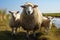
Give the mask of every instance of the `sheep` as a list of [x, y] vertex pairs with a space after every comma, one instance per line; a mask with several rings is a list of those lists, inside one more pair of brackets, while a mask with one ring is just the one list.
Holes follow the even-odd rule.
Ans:
[[46, 31], [45, 29], [45, 32], [48, 33], [52, 26], [53, 22], [52, 19], [53, 21], [53, 17], [49, 16], [45, 17], [43, 17], [43, 21], [41, 27], [45, 27]]
[[9, 11], [10, 14], [11, 12], [11, 16], [9, 21], [9, 25], [12, 29], [12, 34], [16, 34], [17, 32], [17, 28], [20, 27], [20, 16], [19, 11]]
[[34, 35], [34, 38], [36, 36], [35, 33], [36, 35], [35, 31], [38, 30], [42, 29], [40, 28], [43, 20], [42, 17], [43, 19], [42, 13], [39, 11], [38, 6], [39, 5], [35, 5], [30, 2], [28, 2], [21, 6], [23, 8], [22, 12], [20, 16], [22, 27], [24, 30], [27, 30], [27, 36], [28, 38], [29, 31], [33, 31]]

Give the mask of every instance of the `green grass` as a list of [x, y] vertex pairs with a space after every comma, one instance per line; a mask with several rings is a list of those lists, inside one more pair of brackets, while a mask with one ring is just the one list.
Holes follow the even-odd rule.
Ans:
[[43, 13], [44, 16], [51, 16], [56, 17], [60, 17], [60, 13]]

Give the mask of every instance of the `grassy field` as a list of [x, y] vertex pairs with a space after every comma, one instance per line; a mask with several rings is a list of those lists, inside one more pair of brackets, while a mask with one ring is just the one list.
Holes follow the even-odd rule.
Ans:
[[49, 16], [56, 17], [60, 17], [60, 13], [43, 13], [44, 16]]
[[[11, 33], [11, 27], [10, 29], [8, 22], [9, 24], [9, 14], [4, 13], [6, 12], [2, 13], [0, 11], [0, 40], [27, 40], [26, 33], [21, 27], [20, 30], [18, 28], [18, 33], [17, 34], [12, 36]], [[30, 34], [29, 36], [29, 40], [60, 40], [60, 29], [57, 29], [53, 24], [52, 28], [48, 34], [47, 36], [45, 33], [38, 32], [36, 33], [36, 37], [34, 39], [33, 34]], [[47, 15], [49, 14], [45, 14], [43, 15]], [[54, 16], [56, 15], [55, 13]], [[58, 14], [59, 15], [60, 17], [60, 14]], [[52, 15], [52, 14], [51, 13], [51, 15]]]

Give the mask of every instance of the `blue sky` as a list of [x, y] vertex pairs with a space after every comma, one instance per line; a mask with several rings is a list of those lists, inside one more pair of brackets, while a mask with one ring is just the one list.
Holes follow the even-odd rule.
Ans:
[[19, 10], [20, 12], [21, 8], [20, 6], [24, 4], [26, 2], [32, 2], [33, 4], [37, 4], [39, 9], [40, 9], [40, 11], [44, 13], [48, 12], [52, 12], [50, 13], [55, 12], [60, 12], [60, 0], [0, 0], [0, 9], [3, 8], [3, 9], [6, 8], [8, 12], [9, 10], [13, 11], [11, 10], [15, 11], [13, 10], [18, 11]]

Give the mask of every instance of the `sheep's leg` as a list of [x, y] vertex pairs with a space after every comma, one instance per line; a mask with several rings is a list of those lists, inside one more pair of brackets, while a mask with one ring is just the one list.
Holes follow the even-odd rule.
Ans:
[[47, 26], [45, 31], [47, 35], [49, 32], [49, 27], [48, 28]]
[[53, 23], [51, 22], [50, 21], [49, 28], [49, 32], [51, 28]]
[[47, 32], [50, 32], [51, 26], [52, 28], [52, 24], [51, 22], [47, 28]]
[[40, 33], [41, 32], [41, 28], [42, 28], [40, 23], [39, 28]]
[[29, 31], [27, 29], [27, 37], [29, 40]]
[[34, 29], [33, 32], [33, 36], [36, 37], [36, 33]]
[[36, 30], [40, 27], [37, 27], [37, 24], [33, 30], [33, 36], [36, 37]]
[[47, 32], [50, 32], [50, 30], [52, 26], [52, 22], [50, 22], [47, 28]]
[[20, 33], [20, 27], [18, 27], [19, 31]]
[[17, 32], [17, 28], [15, 28], [15, 35]]
[[48, 33], [48, 29], [46, 27], [45, 32], [46, 33]]
[[17, 32], [17, 28], [12, 28], [12, 34], [16, 34]]
[[15, 28], [12, 28], [12, 35], [15, 34]]
[[43, 27], [39, 27], [39, 31], [41, 32], [41, 28]]
[[51, 26], [49, 26], [47, 30], [49, 31], [47, 32], [50, 32]]
[[13, 27], [12, 29], [12, 36], [13, 34]]

